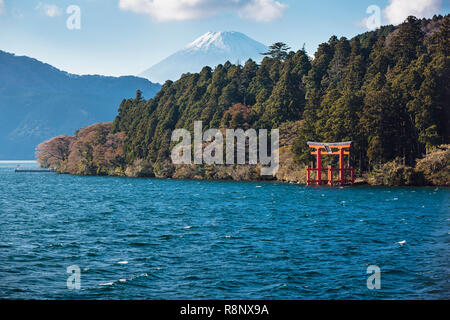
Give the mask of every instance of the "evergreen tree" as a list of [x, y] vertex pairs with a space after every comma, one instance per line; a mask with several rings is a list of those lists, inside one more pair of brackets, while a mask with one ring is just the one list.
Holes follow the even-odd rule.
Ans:
[[286, 44], [282, 42], [277, 42], [275, 43], [269, 47], [269, 51], [262, 53], [262, 55], [271, 57], [272, 58], [278, 60], [285, 60], [288, 56], [288, 52], [291, 48]]

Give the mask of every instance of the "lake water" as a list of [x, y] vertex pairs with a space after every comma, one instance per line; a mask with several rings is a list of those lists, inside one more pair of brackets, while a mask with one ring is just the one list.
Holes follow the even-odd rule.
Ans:
[[[191, 181], [102, 177], [82, 177], [49, 173], [14, 173], [15, 164], [0, 163], [0, 298], [24, 299], [449, 299], [450, 215], [449, 205], [450, 190], [443, 188], [376, 188], [372, 187], [320, 188], [286, 184]], [[67, 266], [78, 265], [81, 271], [81, 289], [67, 289]], [[367, 269], [371, 264], [381, 268], [381, 289], [367, 289]], [[22, 163], [21, 168], [34, 166]]]

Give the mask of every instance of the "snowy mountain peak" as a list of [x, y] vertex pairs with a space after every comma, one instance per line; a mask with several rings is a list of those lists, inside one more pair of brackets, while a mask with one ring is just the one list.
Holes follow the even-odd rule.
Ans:
[[194, 49], [207, 50], [213, 47], [221, 49], [230, 49], [229, 46], [234, 42], [247, 42], [252, 40], [241, 33], [233, 31], [226, 32], [208, 32], [204, 34], [186, 46], [185, 49]]
[[163, 83], [167, 80], [177, 80], [183, 73], [192, 72], [198, 72], [205, 66], [214, 67], [227, 61], [234, 63], [244, 63], [250, 58], [257, 62], [261, 61], [262, 57], [261, 53], [266, 51], [267, 47], [263, 44], [252, 39], [242, 33], [234, 31], [226, 31], [224, 32], [208, 32], [199, 37], [180, 50], [143, 72], [141, 75], [153, 81]]
[[239, 32], [231, 31], [227, 31], [225, 32], [208, 32], [204, 34], [192, 42], [187, 45], [184, 49], [187, 50], [202, 50], [206, 51], [212, 49], [218, 49], [230, 51], [234, 48], [239, 47], [245, 47], [256, 41]]
[[221, 48], [225, 48], [225, 45], [222, 38], [222, 32], [207, 32], [186, 46], [186, 49], [193, 48], [199, 49], [204, 48], [208, 48], [212, 46], [215, 46]]

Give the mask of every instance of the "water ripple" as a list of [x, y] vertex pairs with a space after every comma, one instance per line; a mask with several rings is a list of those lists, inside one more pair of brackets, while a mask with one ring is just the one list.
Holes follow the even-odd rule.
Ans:
[[[21, 299], [313, 299], [450, 299], [449, 279], [450, 235], [449, 188], [308, 188], [297, 185], [270, 183], [249, 183], [89, 177], [48, 174], [14, 174], [14, 166], [0, 164], [0, 279], [0, 298]], [[379, 265], [382, 273], [382, 290], [370, 292], [366, 286], [367, 275], [366, 270], [369, 265]], [[81, 290], [67, 290], [67, 267], [74, 265], [81, 267]]]

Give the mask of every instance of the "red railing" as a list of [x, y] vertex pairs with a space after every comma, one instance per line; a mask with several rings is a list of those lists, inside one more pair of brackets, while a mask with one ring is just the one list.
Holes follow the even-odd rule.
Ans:
[[[316, 184], [320, 185], [325, 184], [332, 186], [336, 184], [343, 185], [350, 184], [354, 184], [354, 167], [339, 169], [341, 168], [330, 168], [332, 167], [324, 168], [313, 168], [307, 167], [307, 185]], [[333, 172], [339, 172], [339, 179], [333, 179]], [[315, 179], [311, 179], [311, 172], [317, 173]], [[346, 173], [350, 171], [350, 179], [346, 179]], [[322, 178], [325, 171], [326, 173], [326, 178]]]

